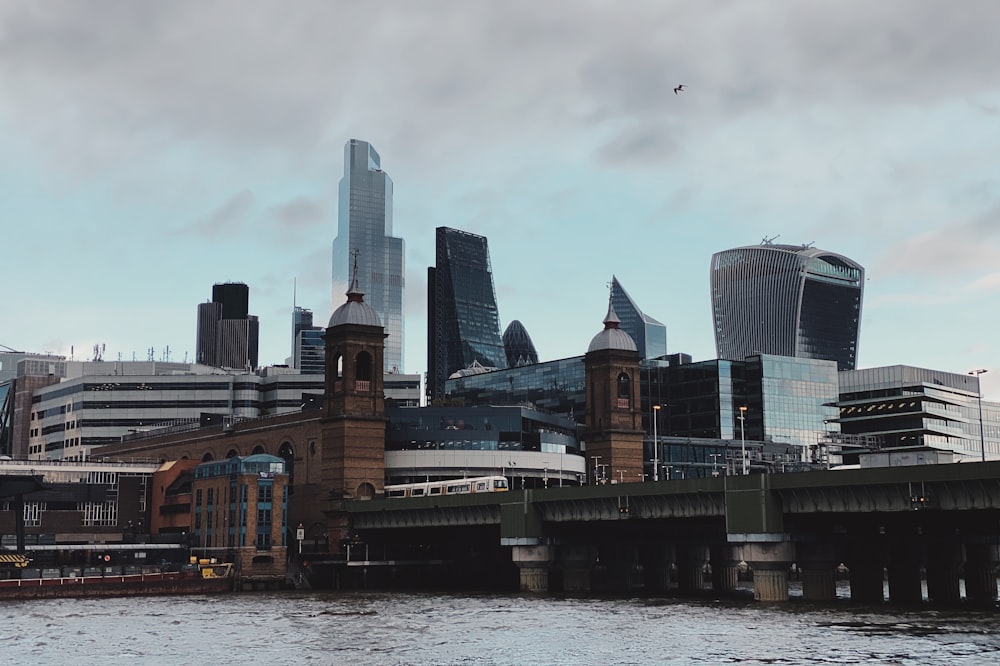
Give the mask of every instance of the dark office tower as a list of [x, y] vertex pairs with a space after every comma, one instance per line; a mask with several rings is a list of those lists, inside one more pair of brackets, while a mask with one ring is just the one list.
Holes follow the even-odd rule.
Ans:
[[384, 369], [388, 373], [404, 371], [403, 339], [404, 335], [403, 305], [404, 301], [404, 241], [393, 237], [393, 182], [380, 166], [380, 157], [371, 145], [363, 141], [352, 139], [345, 146], [345, 170], [339, 186], [338, 232], [333, 244], [332, 270], [333, 280], [333, 303], [340, 303], [352, 277], [352, 251], [358, 251], [358, 279], [367, 301], [379, 315], [388, 337], [385, 342]]
[[247, 285], [240, 283], [224, 283], [213, 285], [213, 302], [199, 304], [196, 357], [198, 363], [221, 367], [241, 369], [252, 369], [258, 367], [259, 320], [256, 316], [248, 314], [249, 289]]
[[500, 333], [497, 306], [486, 237], [440, 226], [436, 231], [436, 266], [428, 268], [428, 394], [432, 400], [444, 397], [445, 380], [453, 373], [475, 363], [490, 368], [506, 368], [506, 356]]
[[325, 346], [322, 328], [313, 325], [313, 311], [297, 306], [293, 306], [292, 334], [292, 367], [300, 370], [302, 374], [323, 374], [324, 370]]
[[736, 248], [713, 254], [711, 269], [711, 287], [716, 346], [719, 358], [737, 360], [762, 353], [794, 357], [836, 361], [839, 370], [853, 370], [856, 366], [865, 269], [846, 257], [805, 245], [773, 245], [766, 242], [760, 245]]
[[508, 367], [518, 367], [528, 365], [534, 365], [538, 363], [538, 355], [529, 334], [519, 320], [513, 320], [504, 331], [502, 338]]
[[666, 326], [660, 322], [644, 314], [621, 285], [617, 278], [613, 275], [611, 290], [611, 302], [620, 320], [620, 326], [622, 330], [626, 331], [635, 342], [642, 359], [658, 358], [667, 354], [666, 333]]

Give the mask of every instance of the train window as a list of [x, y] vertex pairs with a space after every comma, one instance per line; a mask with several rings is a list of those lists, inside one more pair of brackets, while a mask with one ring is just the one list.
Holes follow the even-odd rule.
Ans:
[[447, 493], [466, 493], [470, 492], [471, 488], [470, 484], [467, 483], [463, 484], [456, 484], [447, 486]]
[[429, 494], [435, 495], [440, 494], [441, 494], [442, 490], [443, 489], [439, 486], [432, 486], [429, 490]]
[[405, 489], [399, 488], [401, 489], [387, 489], [387, 497], [393, 498], [398, 497], [405, 497], [406, 493]]
[[507, 479], [495, 479], [494, 482], [494, 489], [507, 489]]
[[486, 491], [487, 489], [487, 484], [484, 482], [478, 482], [476, 485], [476, 491]]
[[413, 488], [411, 491], [411, 496], [420, 496], [424, 495], [424, 489], [422, 488]]

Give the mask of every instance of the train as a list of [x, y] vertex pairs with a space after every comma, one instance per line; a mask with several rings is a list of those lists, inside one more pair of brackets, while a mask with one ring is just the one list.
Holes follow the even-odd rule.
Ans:
[[402, 484], [386, 485], [384, 489], [385, 498], [395, 498], [450, 495], [455, 494], [465, 494], [489, 492], [501, 492], [509, 490], [509, 485], [506, 477], [500, 475], [488, 476]]

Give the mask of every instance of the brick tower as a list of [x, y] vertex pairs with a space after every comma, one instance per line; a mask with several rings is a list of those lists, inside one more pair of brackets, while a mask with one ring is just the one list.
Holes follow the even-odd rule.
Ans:
[[331, 544], [346, 536], [347, 527], [346, 516], [343, 512], [343, 500], [370, 498], [382, 493], [384, 482], [384, 451], [387, 421], [384, 416], [383, 359], [386, 334], [374, 309], [364, 301], [357, 277], [357, 259], [355, 255], [354, 275], [345, 302], [332, 315], [325, 333], [325, 388], [322, 433], [322, 483], [329, 491], [328, 521]]
[[590, 477], [618, 482], [638, 482], [642, 480], [643, 468], [643, 434], [640, 410], [639, 362], [640, 356], [635, 343], [627, 333], [619, 328], [620, 322], [609, 299], [608, 313], [604, 320], [605, 328], [592, 339], [584, 359], [586, 382], [586, 453], [592, 468]]

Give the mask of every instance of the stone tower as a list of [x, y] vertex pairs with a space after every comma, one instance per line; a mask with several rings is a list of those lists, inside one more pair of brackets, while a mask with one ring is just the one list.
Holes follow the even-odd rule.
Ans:
[[592, 466], [591, 477], [616, 482], [641, 482], [643, 473], [643, 434], [640, 409], [639, 354], [636, 344], [626, 332], [618, 327], [620, 322], [609, 299], [608, 312], [604, 320], [604, 329], [593, 338], [584, 357], [587, 411], [585, 441], [588, 460]]
[[386, 421], [384, 414], [383, 369], [385, 333], [376, 311], [365, 302], [357, 278], [357, 264], [355, 256], [354, 276], [347, 294], [347, 301], [334, 312], [325, 333], [325, 388], [322, 433], [322, 483], [329, 491], [328, 521], [332, 545], [346, 535], [347, 524], [341, 500], [373, 497], [383, 492]]

